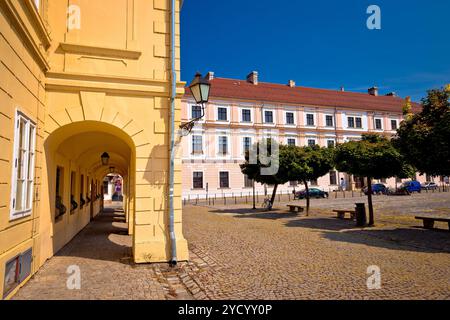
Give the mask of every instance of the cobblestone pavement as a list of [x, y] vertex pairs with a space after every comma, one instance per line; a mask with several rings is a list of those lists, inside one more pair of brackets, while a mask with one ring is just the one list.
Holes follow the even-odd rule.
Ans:
[[[191, 299], [192, 297], [178, 278], [162, 270], [167, 269], [164, 264], [144, 265], [135, 265], [131, 263], [131, 239], [128, 235], [123, 212], [116, 207], [107, 209], [81, 232], [66, 246], [45, 264], [21, 290], [12, 299], [40, 299], [48, 300], [71, 299], [94, 299], [105, 300], [116, 299], [120, 300], [141, 299]], [[68, 277], [67, 268], [72, 265], [80, 266], [81, 275], [81, 290], [68, 290], [66, 284]]]
[[[413, 214], [431, 211], [446, 214], [449, 207], [450, 194], [404, 197], [393, 200], [376, 198], [376, 227], [368, 229], [355, 228], [353, 221], [335, 219], [330, 209], [354, 205], [354, 200], [344, 199], [314, 201], [310, 217], [289, 214], [282, 203], [272, 212], [253, 211], [241, 206], [215, 207], [188, 206], [184, 208], [184, 233], [189, 243], [191, 258], [190, 263], [181, 263], [174, 270], [163, 264], [134, 266], [130, 262], [130, 237], [126, 236], [122, 217], [117, 213], [107, 212], [90, 225], [56, 256], [48, 261], [27, 285], [18, 292], [16, 299], [268, 299], [450, 299], [450, 233], [444, 230], [433, 231], [416, 228], [420, 223], [414, 220]], [[66, 267], [71, 264], [79, 264], [83, 273], [82, 290], [75, 292], [66, 289]], [[367, 267], [377, 265], [381, 271], [381, 290], [367, 290]], [[116, 220], [111, 227], [111, 219]]]

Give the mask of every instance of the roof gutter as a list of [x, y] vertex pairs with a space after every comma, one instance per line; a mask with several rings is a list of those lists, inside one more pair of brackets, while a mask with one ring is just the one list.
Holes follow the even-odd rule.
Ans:
[[175, 126], [175, 107], [177, 76], [175, 68], [175, 58], [176, 53], [175, 49], [176, 17], [176, 0], [171, 0], [171, 41], [170, 45], [171, 55], [171, 82], [170, 109], [171, 107], [170, 116], [170, 143], [169, 184], [169, 228], [171, 248], [171, 256], [170, 265], [174, 267], [177, 263], [177, 251], [174, 221], [174, 174], [175, 152], [175, 141], [176, 137]]

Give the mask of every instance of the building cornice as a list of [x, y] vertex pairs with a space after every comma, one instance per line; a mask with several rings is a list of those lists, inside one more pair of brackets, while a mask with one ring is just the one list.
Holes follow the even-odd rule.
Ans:
[[[30, 52], [36, 60], [40, 67], [45, 71], [49, 70], [50, 68], [46, 55], [46, 51], [50, 46], [51, 40], [46, 28], [34, 5], [31, 0], [23, 0], [22, 4], [27, 8], [27, 12], [24, 11], [19, 1], [9, 0], [5, 0], [0, 3], [4, 8], [17, 32], [21, 34], [26, 46], [29, 48]], [[34, 37], [30, 29], [29, 25], [34, 28], [34, 32], [38, 38]], [[25, 23], [27, 19], [29, 23]], [[29, 14], [29, 17], [25, 16]]]
[[141, 51], [125, 49], [114, 48], [108, 47], [102, 47], [79, 44], [69, 43], [60, 43], [60, 47], [65, 53], [86, 54], [100, 56], [115, 58], [121, 58], [135, 60], [139, 59], [142, 54]]
[[[46, 90], [53, 91], [78, 91], [82, 90], [95, 91], [100, 91], [115, 94], [135, 95], [144, 96], [150, 96], [159, 95], [168, 96], [168, 90], [170, 86], [170, 81], [159, 80], [142, 78], [124, 77], [102, 75], [61, 72], [47, 72], [46, 77]], [[185, 82], [177, 82], [177, 98], [181, 98], [184, 93]]]

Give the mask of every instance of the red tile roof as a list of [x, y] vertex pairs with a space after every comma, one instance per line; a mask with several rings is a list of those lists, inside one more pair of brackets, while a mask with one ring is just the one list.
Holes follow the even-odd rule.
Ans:
[[[257, 86], [244, 80], [240, 80], [220, 78], [214, 78], [211, 82], [211, 90], [210, 97], [214, 99], [226, 99], [247, 100], [259, 102], [314, 105], [314, 106], [335, 107], [349, 108], [378, 111], [396, 112], [401, 113], [405, 100], [399, 97], [387, 96], [373, 96], [366, 93], [347, 92], [303, 87], [292, 87], [285, 85], [259, 82]], [[413, 103], [413, 112], [420, 112], [422, 106], [417, 103]], [[186, 89], [186, 98], [191, 95], [190, 90]]]

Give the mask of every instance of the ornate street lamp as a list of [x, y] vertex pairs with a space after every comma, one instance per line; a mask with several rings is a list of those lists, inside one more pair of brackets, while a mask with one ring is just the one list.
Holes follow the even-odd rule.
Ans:
[[110, 158], [109, 154], [106, 152], [105, 152], [101, 155], [101, 159], [102, 165], [104, 165], [105, 166], [109, 164], [109, 160]]
[[189, 134], [192, 130], [196, 122], [203, 118], [205, 114], [204, 109], [205, 111], [205, 105], [208, 101], [210, 92], [211, 84], [209, 80], [205, 78], [203, 78], [201, 74], [197, 72], [193, 80], [189, 86], [189, 88], [197, 104], [201, 106], [201, 115], [180, 126], [181, 129]]

